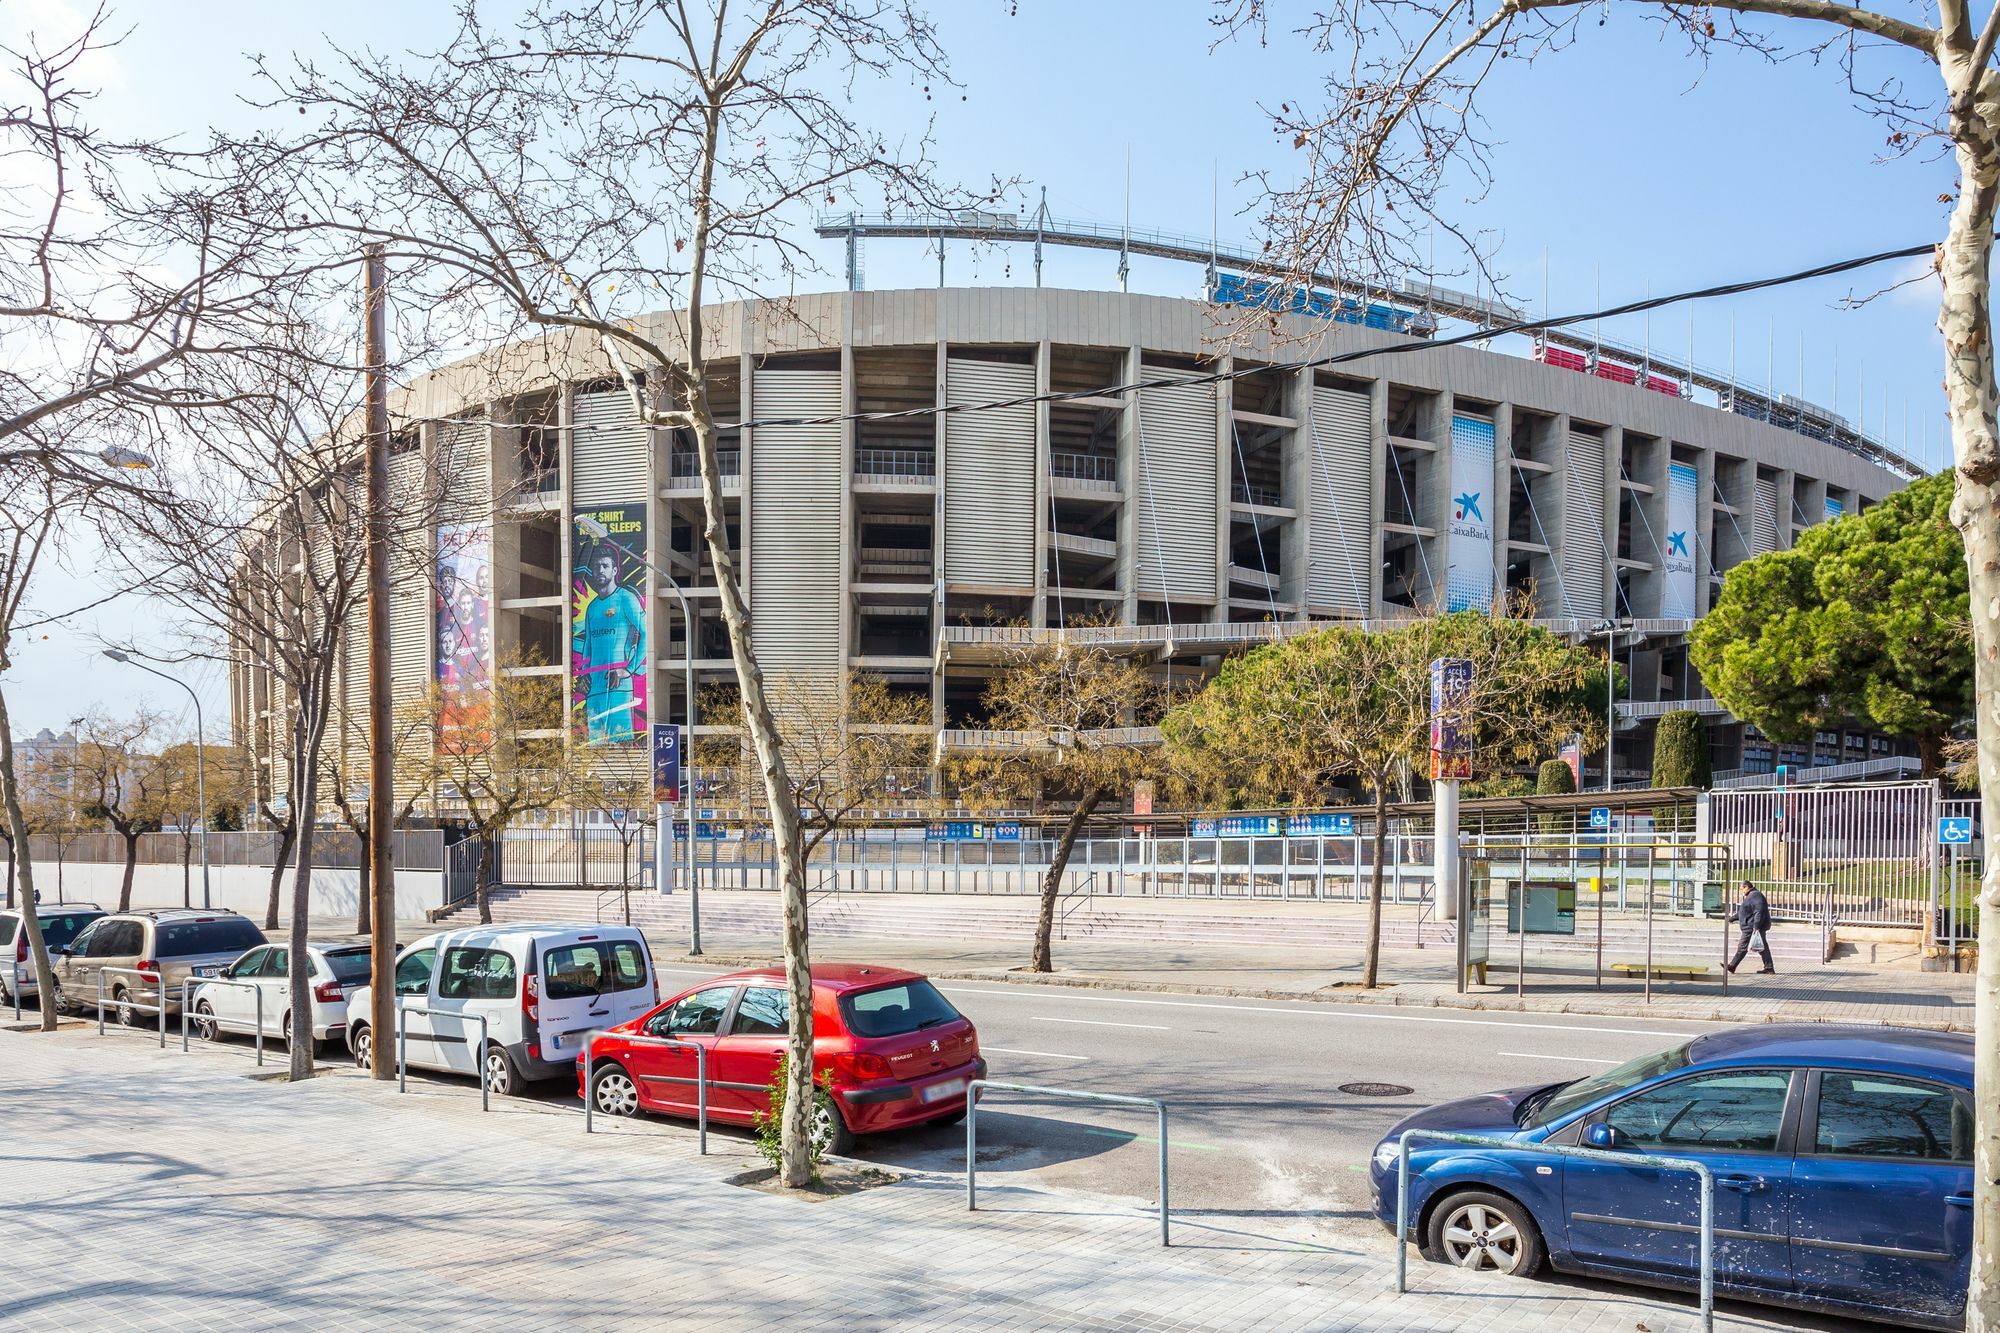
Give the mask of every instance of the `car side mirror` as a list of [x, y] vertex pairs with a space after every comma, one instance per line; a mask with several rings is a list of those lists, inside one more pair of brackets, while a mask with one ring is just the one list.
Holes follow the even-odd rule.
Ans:
[[1620, 1131], [1610, 1124], [1600, 1122], [1589, 1125], [1584, 1132], [1584, 1146], [1601, 1150], [1620, 1150], [1627, 1146], [1628, 1140]]

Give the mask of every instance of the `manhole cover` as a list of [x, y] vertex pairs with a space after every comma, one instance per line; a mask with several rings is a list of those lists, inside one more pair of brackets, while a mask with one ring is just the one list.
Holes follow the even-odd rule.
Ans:
[[1371, 1097], [1389, 1097], [1406, 1096], [1413, 1092], [1412, 1088], [1398, 1084], [1378, 1082], [1357, 1082], [1338, 1086], [1338, 1090], [1343, 1093], [1356, 1096]]

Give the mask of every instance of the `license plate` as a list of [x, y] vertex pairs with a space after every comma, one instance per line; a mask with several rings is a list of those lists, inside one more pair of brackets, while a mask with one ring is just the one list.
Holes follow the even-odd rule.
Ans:
[[203, 978], [212, 978], [218, 975], [219, 968], [211, 966], [206, 967], [197, 967], [193, 969], [194, 975]]
[[552, 1034], [550, 1041], [551, 1049], [557, 1051], [568, 1050], [581, 1052], [588, 1041], [598, 1030], [587, 1030], [562, 1034]]
[[921, 1095], [924, 1102], [931, 1103], [958, 1095], [964, 1092], [967, 1082], [963, 1079], [952, 1079], [924, 1088]]

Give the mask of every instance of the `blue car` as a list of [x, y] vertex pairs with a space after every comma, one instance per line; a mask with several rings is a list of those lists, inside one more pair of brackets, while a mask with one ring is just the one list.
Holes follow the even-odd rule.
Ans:
[[[1371, 1166], [1377, 1216], [1393, 1230], [1397, 1221], [1397, 1139], [1407, 1130], [1439, 1130], [1694, 1159], [1714, 1173], [1715, 1280], [1718, 1292], [1763, 1302], [1935, 1328], [1958, 1328], [1964, 1315], [1973, 1224], [1973, 1040], [1967, 1035], [1878, 1027], [1771, 1024], [1708, 1035], [1583, 1080], [1510, 1090], [1439, 1105], [1405, 1118], [1377, 1148]], [[1691, 1173], [1505, 1148], [1418, 1141], [1411, 1145], [1411, 1235], [1429, 1260], [1529, 1276], [1545, 1261], [1557, 1270], [1690, 1290], [1698, 1281], [1698, 1184]]]

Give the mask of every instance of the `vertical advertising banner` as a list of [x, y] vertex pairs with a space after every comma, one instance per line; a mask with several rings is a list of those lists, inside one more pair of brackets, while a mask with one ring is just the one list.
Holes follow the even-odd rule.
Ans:
[[647, 583], [647, 514], [643, 502], [575, 512], [572, 548], [571, 723], [573, 736], [588, 744], [638, 743], [646, 739], [649, 671], [645, 596]]
[[1473, 665], [1469, 660], [1441, 658], [1431, 661], [1431, 780], [1471, 778], [1473, 736], [1472, 720], [1468, 715], [1473, 678]]
[[679, 725], [655, 722], [652, 726], [652, 767], [655, 804], [659, 806], [677, 805], [681, 797], [681, 759], [680, 730]]
[[450, 752], [469, 744], [468, 730], [483, 725], [482, 711], [489, 699], [492, 664], [491, 585], [491, 533], [484, 524], [448, 524], [438, 527], [434, 617], [434, 679], [439, 692], [439, 745]]
[[1844, 512], [1843, 502], [1835, 498], [1827, 497], [1824, 503], [1824, 517], [1828, 521], [1840, 518]]
[[1445, 611], [1451, 612], [1469, 609], [1489, 610], [1493, 604], [1494, 556], [1492, 516], [1497, 434], [1491, 420], [1455, 414], [1452, 419]]
[[1663, 555], [1663, 585], [1662, 614], [1669, 618], [1692, 618], [1697, 612], [1697, 569], [1694, 552], [1698, 543], [1697, 520], [1697, 470], [1693, 465], [1675, 462], [1670, 464], [1666, 501], [1666, 531]]

